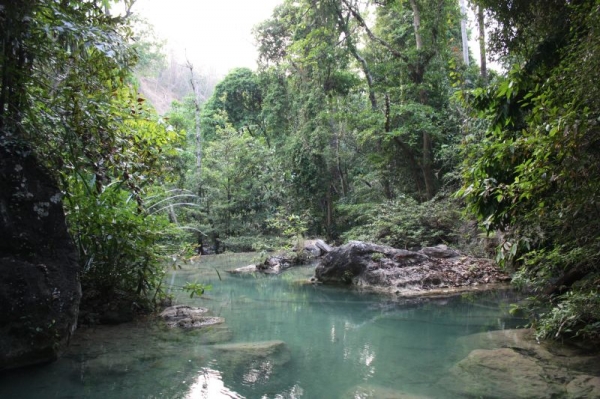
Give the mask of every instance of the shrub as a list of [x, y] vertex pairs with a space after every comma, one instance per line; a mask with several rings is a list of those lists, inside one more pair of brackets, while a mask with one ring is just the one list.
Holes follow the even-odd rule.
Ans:
[[95, 195], [90, 193], [82, 179], [74, 177], [70, 182], [70, 192], [65, 201], [68, 224], [79, 251], [82, 265], [82, 284], [85, 290], [93, 291], [107, 299], [112, 293], [119, 292], [128, 297], [136, 298], [138, 302], [147, 304], [149, 295], [158, 289], [165, 272], [161, 242], [166, 235], [169, 227], [168, 218], [163, 215], [150, 215], [138, 208], [136, 201], [132, 201], [129, 193], [119, 188], [118, 184], [109, 185], [99, 194]]
[[396, 200], [383, 203], [366, 210], [361, 216], [363, 223], [351, 229], [342, 235], [343, 240], [359, 240], [375, 242], [398, 248], [417, 248], [445, 243], [451, 244], [458, 242], [458, 227], [460, 223], [460, 214], [456, 203], [448, 199], [436, 199], [421, 203], [409, 197], [404, 196]]

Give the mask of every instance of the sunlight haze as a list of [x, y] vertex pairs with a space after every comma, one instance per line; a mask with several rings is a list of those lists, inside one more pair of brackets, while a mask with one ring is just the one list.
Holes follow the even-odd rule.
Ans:
[[237, 0], [222, 0], [218, 1], [198, 0], [139, 0], [134, 7], [134, 11], [147, 19], [155, 28], [158, 35], [167, 40], [167, 52], [173, 52], [177, 58], [183, 60], [187, 57], [196, 67], [207, 70], [213, 70], [219, 75], [223, 76], [231, 69], [237, 67], [248, 67], [255, 70], [257, 54], [251, 28], [270, 17], [275, 6], [281, 3], [281, 0], [263, 0], [259, 1]]

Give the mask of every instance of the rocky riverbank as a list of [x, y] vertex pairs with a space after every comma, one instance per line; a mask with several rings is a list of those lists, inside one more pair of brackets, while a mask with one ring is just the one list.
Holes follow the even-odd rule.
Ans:
[[295, 248], [291, 251], [284, 252], [271, 256], [267, 257], [264, 261], [228, 271], [229, 273], [234, 274], [262, 273], [267, 274], [278, 274], [292, 267], [297, 266], [305, 265], [325, 255], [334, 249], [321, 239], [315, 239], [313, 240], [305, 240], [302, 244], [300, 248]]

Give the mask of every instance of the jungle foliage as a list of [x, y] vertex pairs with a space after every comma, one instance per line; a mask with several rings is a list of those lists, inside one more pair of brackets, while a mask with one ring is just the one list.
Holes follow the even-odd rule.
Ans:
[[[597, 291], [598, 231], [596, 225], [598, 182], [598, 97], [595, 83], [598, 69], [597, 2], [476, 1], [481, 20], [490, 20], [488, 50], [509, 72], [499, 75], [462, 64], [458, 26], [461, 17], [455, 1], [389, 1], [370, 4], [346, 0], [323, 1], [285, 1], [255, 31], [260, 53], [259, 71], [237, 70], [226, 76], [202, 111], [208, 143], [229, 140], [231, 128], [253, 140], [243, 155], [253, 154], [250, 169], [255, 171], [252, 183], [235, 193], [226, 188], [227, 203], [245, 204], [220, 215], [207, 207], [199, 216], [213, 235], [223, 240], [243, 240], [257, 231], [264, 236], [274, 233], [263, 220], [283, 209], [291, 223], [299, 218], [305, 220], [306, 234], [331, 240], [366, 239], [406, 248], [477, 240], [478, 231], [466, 228], [458, 214], [465, 205], [490, 235], [503, 238], [498, 249], [498, 262], [515, 272], [515, 283], [532, 294], [531, 313], [541, 337], [598, 336]], [[205, 179], [198, 182], [205, 190], [214, 190], [215, 184]], [[217, 226], [234, 220], [240, 221], [235, 228]], [[457, 198], [448, 194], [459, 189]]]
[[[424, 219], [429, 207], [457, 209], [456, 202], [445, 197], [444, 206], [433, 200], [440, 190], [456, 183], [453, 173], [458, 160], [456, 153], [461, 138], [459, 106], [450, 97], [457, 91], [456, 76], [477, 76], [477, 70], [463, 67], [458, 50], [460, 14], [454, 2], [389, 2], [375, 6], [375, 25], [365, 23], [366, 3], [328, 0], [319, 2], [303, 1], [285, 1], [274, 10], [272, 17], [254, 28], [259, 50], [259, 68], [256, 72], [246, 69], [234, 69], [216, 86], [213, 94], [202, 106], [201, 127], [205, 158], [200, 172], [191, 170], [186, 188], [199, 195], [199, 207], [181, 217], [201, 229], [197, 242], [218, 249], [250, 249], [254, 247], [271, 247], [272, 239], [286, 229], [274, 229], [269, 220], [281, 220], [281, 214], [287, 214], [290, 225], [302, 219], [307, 236], [321, 236], [333, 242], [348, 238], [365, 237], [366, 211], [374, 216], [386, 204], [406, 203], [423, 217], [417, 221], [408, 221], [397, 229], [387, 229], [390, 221], [374, 220], [376, 233], [368, 236], [383, 242], [413, 246], [452, 242], [452, 235], [445, 224], [442, 232], [427, 226], [413, 227]], [[177, 118], [184, 114], [192, 116], [193, 102], [176, 104], [169, 116]], [[415, 14], [421, 19], [415, 26]]]
[[[498, 74], [464, 64], [460, 36], [461, 13], [455, 0], [393, 0], [376, 2], [356, 0], [285, 0], [254, 31], [259, 51], [258, 70], [236, 68], [213, 87], [211, 78], [198, 74], [190, 64], [177, 69], [167, 63], [150, 27], [130, 17], [132, 1], [125, 1], [126, 16], [110, 15], [110, 1], [79, 1], [22, 0], [0, 3], [0, 21], [3, 33], [0, 108], [0, 145], [18, 143], [34, 150], [62, 187], [69, 226], [82, 255], [82, 280], [88, 293], [125, 292], [144, 304], [160, 290], [165, 255], [193, 249], [201, 253], [275, 249], [300, 236], [322, 237], [333, 243], [359, 238], [409, 249], [443, 243], [461, 245], [480, 236], [461, 212], [465, 207], [487, 233], [503, 239], [498, 249], [498, 262], [515, 272], [515, 284], [531, 294], [530, 312], [541, 337], [599, 336], [599, 228], [600, 156], [599, 135], [600, 7], [597, 1], [475, 0], [480, 21], [488, 21], [487, 50], [507, 71]], [[137, 90], [151, 79], [164, 80], [163, 90], [182, 94], [161, 118]]]
[[[85, 295], [106, 298], [126, 295], [144, 307], [150, 294], [154, 294], [160, 283], [163, 271], [162, 247], [168, 235], [166, 216], [149, 212], [149, 195], [166, 196], [166, 188], [177, 174], [177, 147], [183, 143], [181, 135], [163, 123], [129, 82], [138, 55], [131, 41], [133, 32], [126, 17], [111, 16], [108, 2], [92, 1], [61, 2], [37, 0], [8, 1], [0, 4], [3, 37], [2, 58], [2, 93], [0, 97], [0, 146], [33, 149], [38, 159], [51, 173], [61, 188], [70, 231], [80, 251], [82, 283]], [[133, 2], [125, 2], [128, 11]]]
[[472, 108], [473, 117], [487, 121], [487, 129], [470, 131], [464, 147], [465, 160], [462, 169], [464, 185], [461, 191], [466, 197], [468, 205], [489, 231], [500, 230], [507, 234], [499, 252], [498, 259], [516, 270], [515, 283], [533, 293], [532, 304], [540, 338], [556, 338], [567, 336], [580, 336], [597, 338], [600, 334], [600, 316], [598, 312], [600, 235], [598, 224], [600, 183], [600, 145], [598, 85], [600, 58], [600, 7], [597, 1], [526, 1], [496, 2], [480, 1], [497, 24], [492, 35], [493, 50], [507, 60], [508, 73], [488, 87], [463, 93], [466, 103]]

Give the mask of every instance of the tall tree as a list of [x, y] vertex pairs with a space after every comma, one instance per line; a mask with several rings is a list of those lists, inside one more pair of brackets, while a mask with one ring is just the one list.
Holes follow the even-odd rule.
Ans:
[[223, 119], [219, 117], [220, 113], [225, 112], [227, 116], [227, 121], [232, 124], [235, 129], [246, 130], [250, 135], [261, 136], [265, 134], [260, 114], [262, 99], [262, 95], [257, 75], [248, 68], [235, 68], [223, 80], [216, 85], [214, 92], [203, 107], [202, 116], [203, 131], [206, 138], [210, 140], [216, 138], [217, 127], [224, 128]]
[[[282, 151], [291, 155], [283, 160], [291, 171], [290, 184], [295, 193], [295, 211], [299, 213], [310, 211], [314, 218], [309, 224], [309, 231], [334, 238], [338, 233], [336, 203], [351, 191], [351, 159], [345, 157], [348, 146], [356, 146], [356, 137], [342, 116], [358, 109], [362, 112], [363, 102], [358, 94], [360, 79], [351, 67], [352, 58], [361, 58], [356, 47], [355, 37], [345, 36], [346, 44], [340, 42], [340, 35], [350, 30], [347, 12], [342, 10], [340, 2], [330, 1], [318, 3], [306, 1], [300, 3], [286, 2], [276, 10], [272, 19], [262, 24], [257, 30], [258, 41], [265, 44], [261, 47], [261, 59], [265, 67], [263, 73], [268, 74], [274, 72], [273, 64], [285, 73], [287, 114], [291, 115], [285, 123], [286, 140], [280, 142]], [[269, 112], [265, 112], [265, 118], [269, 118]]]
[[485, 19], [484, 10], [482, 6], [476, 6], [478, 29], [478, 39], [480, 54], [480, 71], [482, 79], [486, 82], [488, 78], [487, 63], [486, 37], [485, 30]]
[[[358, 24], [365, 32], [372, 44], [366, 50], [375, 57], [370, 64], [377, 64], [380, 74], [378, 89], [382, 91], [385, 99], [383, 113], [385, 117], [384, 130], [386, 134], [392, 137], [400, 152], [415, 185], [417, 196], [423, 199], [431, 199], [439, 187], [439, 173], [434, 172], [435, 164], [436, 140], [444, 137], [441, 133], [442, 126], [437, 124], [436, 112], [444, 112], [444, 103], [438, 101], [448, 96], [442, 90], [448, 90], [447, 79], [449, 72], [445, 66], [452, 55], [448, 50], [450, 42], [458, 37], [456, 28], [450, 21], [460, 18], [454, 2], [421, 2], [414, 0], [406, 2], [390, 2], [377, 8], [377, 17], [375, 27], [370, 29], [357, 7], [347, 0], [342, 0]], [[398, 79], [391, 79], [390, 71], [398, 71]], [[412, 24], [412, 37], [406, 33]]]

